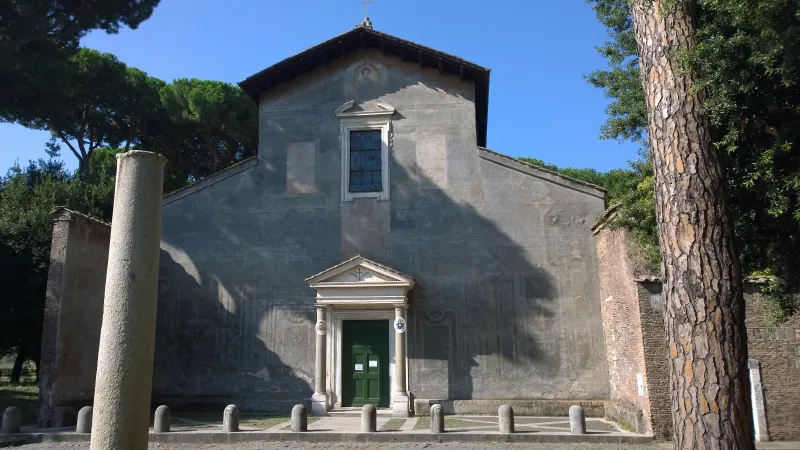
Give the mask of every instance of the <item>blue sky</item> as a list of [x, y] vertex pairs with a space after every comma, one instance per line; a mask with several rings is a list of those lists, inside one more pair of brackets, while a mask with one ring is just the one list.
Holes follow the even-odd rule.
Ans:
[[[491, 2], [484, 0], [373, 0], [369, 14], [375, 29], [464, 58], [492, 69], [489, 105], [488, 148], [512, 156], [532, 156], [560, 166], [589, 167], [604, 170], [627, 166], [627, 160], [636, 159], [636, 145], [598, 139], [607, 101], [601, 91], [588, 84], [582, 76], [605, 65], [595, 48], [606, 39], [606, 33], [585, 0], [514, 0]], [[82, 40], [82, 45], [115, 54], [122, 61], [167, 81], [185, 77], [238, 82], [262, 69], [354, 27], [365, 16], [362, 0], [163, 0], [150, 18], [136, 30], [123, 30], [118, 34], [92, 33]], [[14, 163], [45, 156], [44, 145], [50, 134], [10, 124], [0, 124], [0, 174]], [[71, 169], [78, 166], [75, 159], [67, 150], [61, 155]]]

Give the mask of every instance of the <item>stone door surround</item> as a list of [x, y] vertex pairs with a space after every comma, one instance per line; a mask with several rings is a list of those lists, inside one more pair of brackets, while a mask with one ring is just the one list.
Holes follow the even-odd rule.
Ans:
[[315, 374], [314, 393], [311, 399], [312, 413], [323, 414], [332, 408], [341, 408], [342, 382], [342, 330], [344, 320], [386, 320], [390, 350], [390, 404], [395, 416], [408, 417], [410, 410], [407, 386], [407, 350], [406, 313], [408, 306], [408, 293], [415, 285], [414, 278], [358, 255], [305, 280], [317, 293], [315, 303], [317, 312]]

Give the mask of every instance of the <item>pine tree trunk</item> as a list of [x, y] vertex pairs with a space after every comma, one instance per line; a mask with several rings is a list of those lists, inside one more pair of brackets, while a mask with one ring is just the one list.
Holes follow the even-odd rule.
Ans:
[[688, 0], [632, 0], [631, 10], [640, 57], [640, 66], [648, 113], [648, 130], [655, 176], [655, 201], [662, 262], [663, 293], [665, 300], [665, 323], [669, 358], [674, 446], [680, 449], [754, 449], [750, 404], [741, 274], [734, 247], [732, 228], [728, 213], [728, 196], [723, 166], [711, 142], [709, 121], [702, 109], [702, 94], [694, 90], [693, 77], [679, 68], [676, 51], [690, 49], [695, 43], [695, 2]]

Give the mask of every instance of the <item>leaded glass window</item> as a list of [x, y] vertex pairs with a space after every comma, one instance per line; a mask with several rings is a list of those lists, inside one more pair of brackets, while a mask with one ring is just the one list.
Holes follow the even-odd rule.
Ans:
[[382, 146], [380, 130], [367, 130], [363, 131], [350, 131], [349, 142], [350, 147], [349, 152], [350, 161], [349, 168], [349, 192], [359, 193], [364, 192], [380, 192], [382, 188], [382, 163], [381, 158]]

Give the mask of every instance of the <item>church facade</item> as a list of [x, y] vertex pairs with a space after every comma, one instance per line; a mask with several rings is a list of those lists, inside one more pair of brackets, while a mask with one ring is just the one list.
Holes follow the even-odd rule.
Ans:
[[362, 26], [260, 72], [239, 84], [259, 104], [259, 155], [164, 198], [154, 396], [215, 399], [251, 409], [285, 409], [303, 399], [311, 399], [315, 412], [372, 403], [405, 415], [414, 411], [414, 402], [480, 399], [601, 399], [609, 397], [598, 293], [598, 267], [591, 227], [604, 208], [602, 190], [517, 161], [486, 149], [489, 70], [458, 58]]
[[[591, 227], [604, 210], [604, 190], [486, 149], [490, 70], [445, 53], [379, 32], [365, 24], [272, 66], [239, 84], [259, 106], [259, 154], [163, 198], [153, 403], [190, 408], [236, 404], [243, 410], [285, 412], [301, 401], [318, 413], [370, 403], [392, 409], [395, 415], [423, 414], [435, 402], [452, 411], [457, 401], [479, 412], [495, 412], [500, 401], [545, 401], [565, 407], [578, 400], [601, 409], [610, 389], [600, 301], [598, 258]], [[42, 423], [66, 423], [75, 406], [92, 400], [108, 240], [108, 225], [65, 210], [57, 213], [46, 311], [41, 377]], [[533, 408], [527, 414], [547, 413]]]

